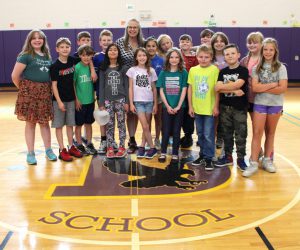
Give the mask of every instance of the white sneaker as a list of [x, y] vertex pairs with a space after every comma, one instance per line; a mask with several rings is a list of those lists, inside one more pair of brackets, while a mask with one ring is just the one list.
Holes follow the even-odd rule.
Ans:
[[161, 150], [161, 146], [160, 141], [159, 139], [155, 139], [154, 143], [157, 150]]
[[100, 154], [105, 154], [107, 149], [107, 141], [106, 140], [102, 140], [99, 147], [98, 152]]
[[264, 157], [262, 161], [262, 166], [264, 170], [270, 173], [274, 173], [276, 172], [276, 168], [275, 165], [274, 165], [272, 160], [268, 157]]
[[250, 160], [249, 162], [250, 164], [245, 170], [244, 172], [243, 170], [242, 176], [245, 177], [249, 177], [251, 176], [258, 171], [258, 162], [255, 162]]

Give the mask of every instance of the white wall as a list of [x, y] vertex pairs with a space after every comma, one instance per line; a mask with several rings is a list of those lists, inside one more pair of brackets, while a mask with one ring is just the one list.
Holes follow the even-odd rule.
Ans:
[[151, 21], [142, 22], [143, 27], [155, 27], [165, 25], [169, 27], [203, 27], [208, 26], [210, 15], [214, 15], [218, 27], [281, 27], [300, 26], [300, 0], [251, 0], [247, 1], [241, 0], [171, 0], [109, 0], [105, 1], [101, 0], [48, 0], [44, 1], [40, 0], [0, 0], [0, 30], [15, 30], [38, 28], [42, 29], [81, 28], [123, 27], [128, 19], [134, 17], [138, 19], [141, 13], [151, 16]]

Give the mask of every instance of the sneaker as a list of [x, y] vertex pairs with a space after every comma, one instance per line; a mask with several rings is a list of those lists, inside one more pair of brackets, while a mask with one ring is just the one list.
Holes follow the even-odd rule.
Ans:
[[162, 153], [159, 157], [158, 160], [161, 164], [162, 163], [166, 162], [166, 154]]
[[114, 140], [112, 143], [112, 146], [115, 152], [117, 152], [119, 148], [116, 142]]
[[143, 147], [138, 147], [138, 151], [136, 155], [138, 159], [139, 158], [144, 158], [145, 156], [145, 148]]
[[237, 161], [237, 166], [242, 172], [245, 171], [248, 166], [247, 165], [244, 159], [245, 158], [238, 158]]
[[157, 150], [161, 150], [161, 147], [160, 140], [156, 138], [154, 141], [155, 147]]
[[114, 158], [115, 156], [114, 150], [113, 147], [109, 147], [107, 150], [106, 155], [107, 158]]
[[179, 156], [177, 155], [172, 155], [171, 162], [172, 163], [178, 163], [179, 161]]
[[45, 154], [46, 152], [46, 158], [47, 156], [48, 160], [52, 161], [56, 161], [57, 160], [57, 156], [56, 156], [51, 148], [47, 148]]
[[255, 162], [250, 160], [250, 164], [245, 170], [244, 172], [243, 170], [242, 176], [245, 177], [249, 177], [251, 176], [258, 171], [258, 162]]
[[66, 149], [67, 148], [63, 148], [63, 149], [59, 151], [59, 159], [60, 159], [67, 162], [71, 162], [73, 159], [69, 153]]
[[77, 158], [81, 158], [83, 156], [81, 152], [73, 145], [69, 148], [68, 153], [72, 156], [73, 156]]
[[125, 148], [120, 146], [118, 149], [117, 154], [116, 152], [115, 157], [120, 158], [122, 158], [126, 156], [126, 149]]
[[129, 142], [128, 145], [129, 147], [127, 151], [128, 154], [131, 154], [136, 153], [134, 152], [138, 149], [137, 144], [136, 142]]
[[99, 154], [105, 154], [107, 149], [107, 141], [105, 140], [101, 140], [100, 145], [98, 151]]
[[77, 148], [81, 153], [83, 156], [85, 155], [89, 155], [88, 154], [85, 147], [81, 144], [80, 143], [77, 147]]
[[216, 167], [222, 167], [229, 166], [233, 164], [233, 160], [231, 155], [227, 156], [225, 156], [221, 158], [219, 158], [217, 162], [215, 164]]
[[33, 152], [29, 152], [28, 151], [26, 160], [29, 165], [36, 165], [37, 163], [37, 159], [36, 161], [34, 150]]
[[95, 149], [93, 144], [91, 143], [90, 143], [86, 146], [86, 150], [88, 154], [92, 155], [96, 155], [97, 154], [97, 150]]
[[270, 173], [274, 173], [276, 172], [276, 168], [271, 159], [272, 158], [266, 157], [264, 157], [262, 161], [262, 166], [264, 170]]
[[155, 148], [150, 148], [147, 152], [145, 156], [145, 158], [150, 159], [151, 159], [155, 156], [157, 155], [157, 149]]
[[214, 165], [212, 161], [213, 160], [210, 160], [206, 159], [205, 162], [205, 166], [204, 166], [206, 171], [210, 171], [214, 170]]
[[223, 146], [223, 140], [221, 138], [217, 138], [216, 143], [216, 147], [217, 149], [221, 149]]
[[88, 145], [88, 141], [85, 137], [81, 137], [81, 139], [84, 145], [87, 146]]
[[185, 136], [183, 141], [181, 143], [181, 147], [184, 148], [188, 148], [192, 146], [193, 144], [193, 140], [191, 136]]
[[200, 157], [193, 161], [192, 164], [194, 166], [204, 166], [205, 165], [205, 161], [201, 155]]

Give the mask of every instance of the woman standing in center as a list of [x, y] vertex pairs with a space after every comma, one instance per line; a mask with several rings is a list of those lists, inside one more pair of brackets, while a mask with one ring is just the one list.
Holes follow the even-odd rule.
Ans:
[[[139, 47], [143, 47], [144, 43], [144, 40], [141, 27], [139, 21], [135, 19], [130, 19], [127, 25], [124, 36], [120, 38], [116, 41], [117, 46], [120, 48], [121, 56], [123, 64], [124, 65], [130, 68], [134, 65], [134, 56], [135, 50]], [[135, 135], [137, 127], [138, 121], [137, 115], [130, 112], [127, 115], [127, 125], [130, 138], [128, 145], [129, 147], [128, 152], [129, 154], [134, 153], [137, 148], [137, 144], [135, 139]]]

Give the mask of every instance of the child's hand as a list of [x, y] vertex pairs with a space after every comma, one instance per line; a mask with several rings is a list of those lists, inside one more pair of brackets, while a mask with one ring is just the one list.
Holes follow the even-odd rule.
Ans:
[[77, 98], [76, 100], [76, 104], [75, 102], [76, 108], [76, 110], [79, 111], [81, 110], [81, 106], [82, 106], [79, 100]]
[[219, 115], [219, 111], [218, 107], [214, 107], [213, 110], [213, 116], [215, 117]]
[[124, 106], [125, 112], [128, 112], [129, 110], [129, 105], [125, 103]]
[[176, 106], [178, 107], [175, 107], [173, 110], [175, 115], [180, 109], [180, 107]]
[[130, 105], [130, 110], [132, 113], [136, 113], [136, 110], [135, 105], [131, 104], [133, 105]]
[[236, 96], [243, 96], [245, 94], [240, 88], [239, 90], [235, 90], [234, 93]]
[[153, 109], [152, 114], [154, 114], [154, 116], [157, 112], [157, 105], [153, 105]]
[[195, 117], [193, 108], [190, 107], [189, 110], [189, 115], [194, 118]]
[[66, 110], [63, 102], [59, 102], [58, 105], [59, 109], [63, 112], [67, 111]]
[[91, 72], [91, 78], [93, 82], [96, 82], [98, 78], [98, 77], [96, 73], [97, 72], [92, 71], [94, 72]]
[[174, 114], [174, 112], [173, 108], [172, 108], [169, 106], [167, 106], [167, 112], [170, 114]]

